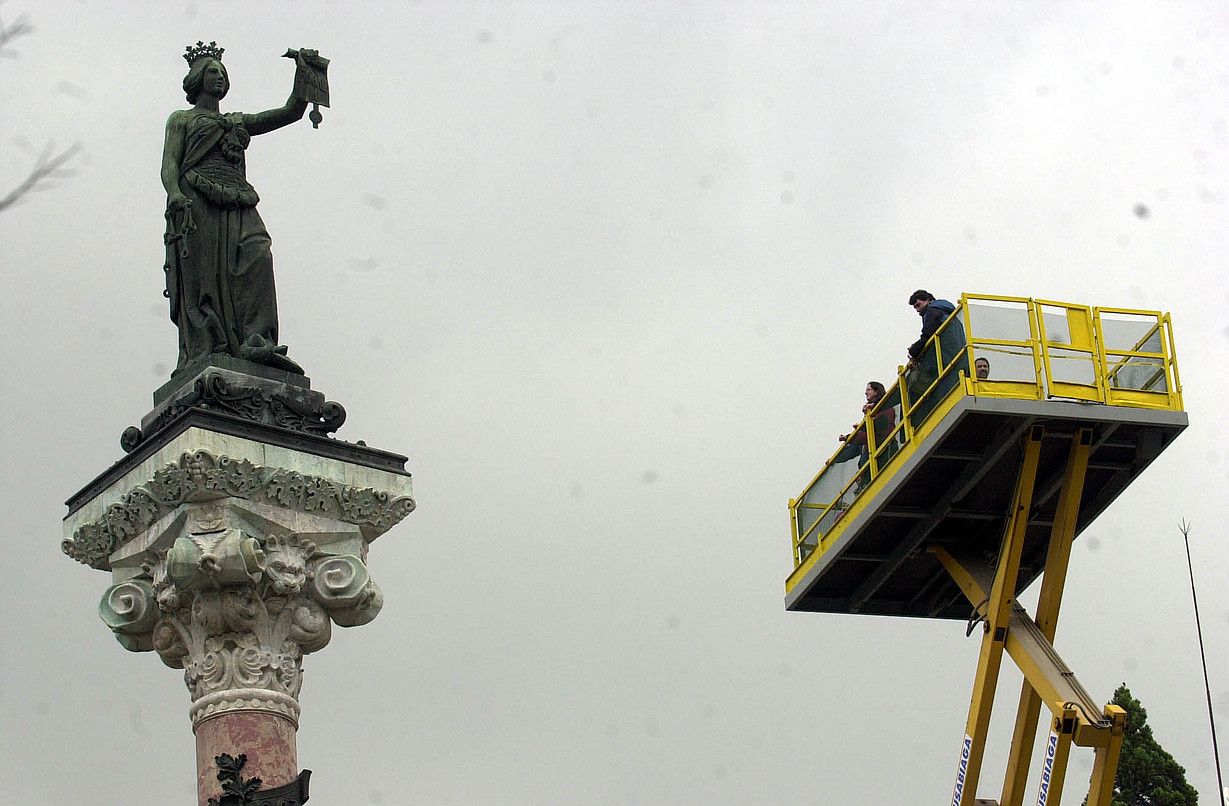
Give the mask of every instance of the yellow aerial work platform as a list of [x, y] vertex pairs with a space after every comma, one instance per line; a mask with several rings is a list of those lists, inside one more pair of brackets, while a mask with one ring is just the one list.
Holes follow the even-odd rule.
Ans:
[[[983, 643], [952, 805], [972, 806], [1001, 656], [1006, 650], [1026, 675], [1001, 804], [1020, 805], [1041, 701], [1055, 715], [1036, 803], [1058, 805], [1070, 744], [1097, 748], [1089, 806], [1108, 806], [1121, 740], [1124, 713], [1113, 705], [1098, 707], [1051, 646], [1073, 541], [1186, 427], [1169, 315], [1155, 311], [1092, 307], [1048, 300], [966, 294], [912, 368], [901, 368], [896, 383], [862, 422], [850, 442], [862, 448], [835, 453], [790, 506], [795, 567], [785, 583], [788, 610], [962, 619], [982, 623]], [[1036, 619], [1024, 612], [1014, 598], [1040, 575], [1043, 580]], [[990, 373], [978, 378], [976, 365], [987, 360]]]

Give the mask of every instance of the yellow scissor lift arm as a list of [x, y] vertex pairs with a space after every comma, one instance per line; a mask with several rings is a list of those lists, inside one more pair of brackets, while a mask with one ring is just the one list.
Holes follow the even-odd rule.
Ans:
[[[1109, 806], [1126, 715], [1113, 704], [1099, 708], [1052, 646], [1074, 538], [1186, 427], [1168, 314], [1158, 312], [1088, 307], [1051, 301], [966, 294], [944, 329], [960, 325], [960, 340], [942, 338], [943, 328], [931, 342], [933, 378], [910, 377], [904, 369], [883, 403], [862, 424], [869, 450], [856, 469], [843, 469], [832, 458], [791, 505], [795, 569], [786, 582], [786, 606], [792, 610], [960, 618], [982, 623], [982, 643], [952, 801], [953, 806], [995, 802], [975, 799], [1001, 658], [1006, 651], [1024, 675], [1000, 804], [1021, 806], [1042, 703], [1052, 715], [1036, 803], [1058, 806], [1071, 745], [1094, 748], [1095, 759], [1089, 790], [1089, 806]], [[1038, 576], [1043, 580], [1036, 617], [1030, 617], [1015, 599]], [[972, 371], [975, 357], [994, 356], [991, 378], [977, 379]]]
[[1125, 722], [1125, 712], [1110, 704], [1099, 715], [1097, 704], [1071, 672], [1052, 645], [1092, 438], [1092, 428], [1079, 428], [1072, 441], [1056, 517], [1052, 527], [1037, 621], [1031, 619], [1010, 593], [1018, 576], [1024, 527], [1031, 505], [1044, 428], [1036, 425], [1026, 443], [1012, 512], [995, 569], [975, 557], [959, 557], [938, 546], [931, 549], [974, 607], [984, 626], [975, 684], [966, 730], [966, 749], [962, 751], [952, 803], [959, 805], [971, 802], [977, 785], [1002, 654], [1005, 649], [1025, 676], [1001, 802], [1018, 806], [1023, 800], [1028, 765], [1042, 701], [1050, 708], [1053, 718], [1039, 790], [1038, 804], [1059, 804], [1071, 744], [1095, 748], [1096, 760], [1088, 798], [1089, 806], [1109, 806]]

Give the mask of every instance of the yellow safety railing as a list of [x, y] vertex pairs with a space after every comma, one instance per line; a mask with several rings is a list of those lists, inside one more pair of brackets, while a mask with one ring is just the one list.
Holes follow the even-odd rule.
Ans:
[[1171, 319], [1169, 313], [1112, 308], [1097, 308], [1096, 313], [1096, 336], [1103, 349], [1106, 364], [1105, 385], [1106, 402], [1115, 405], [1131, 405], [1181, 410], [1182, 406], [1181, 391], [1174, 351]]
[[[1182, 398], [1169, 313], [1119, 308], [1097, 308], [1049, 300], [964, 293], [956, 310], [927, 343], [922, 355], [909, 366], [898, 367], [896, 381], [790, 505], [795, 568], [830, 546], [845, 518], [852, 518], [867, 501], [862, 493], [894, 470], [964, 396], [1037, 400], [1072, 399], [1108, 405], [1182, 410]], [[989, 362], [989, 376], [978, 379], [974, 365], [980, 358]]]

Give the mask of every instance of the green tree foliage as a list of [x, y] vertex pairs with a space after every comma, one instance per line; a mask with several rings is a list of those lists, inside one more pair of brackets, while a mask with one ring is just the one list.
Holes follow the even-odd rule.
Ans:
[[1198, 793], [1186, 780], [1184, 768], [1154, 739], [1151, 727], [1147, 723], [1147, 712], [1140, 702], [1134, 698], [1124, 683], [1115, 691], [1112, 702], [1125, 710], [1127, 715], [1126, 727], [1111, 806], [1193, 806], [1198, 803]]

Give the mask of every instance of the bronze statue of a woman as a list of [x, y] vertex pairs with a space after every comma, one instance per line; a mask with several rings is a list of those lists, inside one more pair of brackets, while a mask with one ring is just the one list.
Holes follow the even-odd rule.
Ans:
[[[199, 42], [184, 53], [190, 67], [182, 85], [192, 108], [173, 112], [168, 121], [160, 176], [167, 194], [166, 275], [171, 320], [179, 327], [178, 373], [188, 365], [219, 352], [284, 371], [302, 374], [300, 366], [286, 356], [287, 348], [278, 344], [278, 324], [270, 237], [256, 208], [260, 197], [246, 179], [245, 151], [252, 136], [266, 133], [300, 120], [310, 99], [293, 93], [284, 106], [259, 113], [220, 113], [219, 104], [231, 85], [217, 45]], [[315, 51], [301, 50], [292, 52], [300, 73], [323, 75], [321, 64], [328, 65]]]

